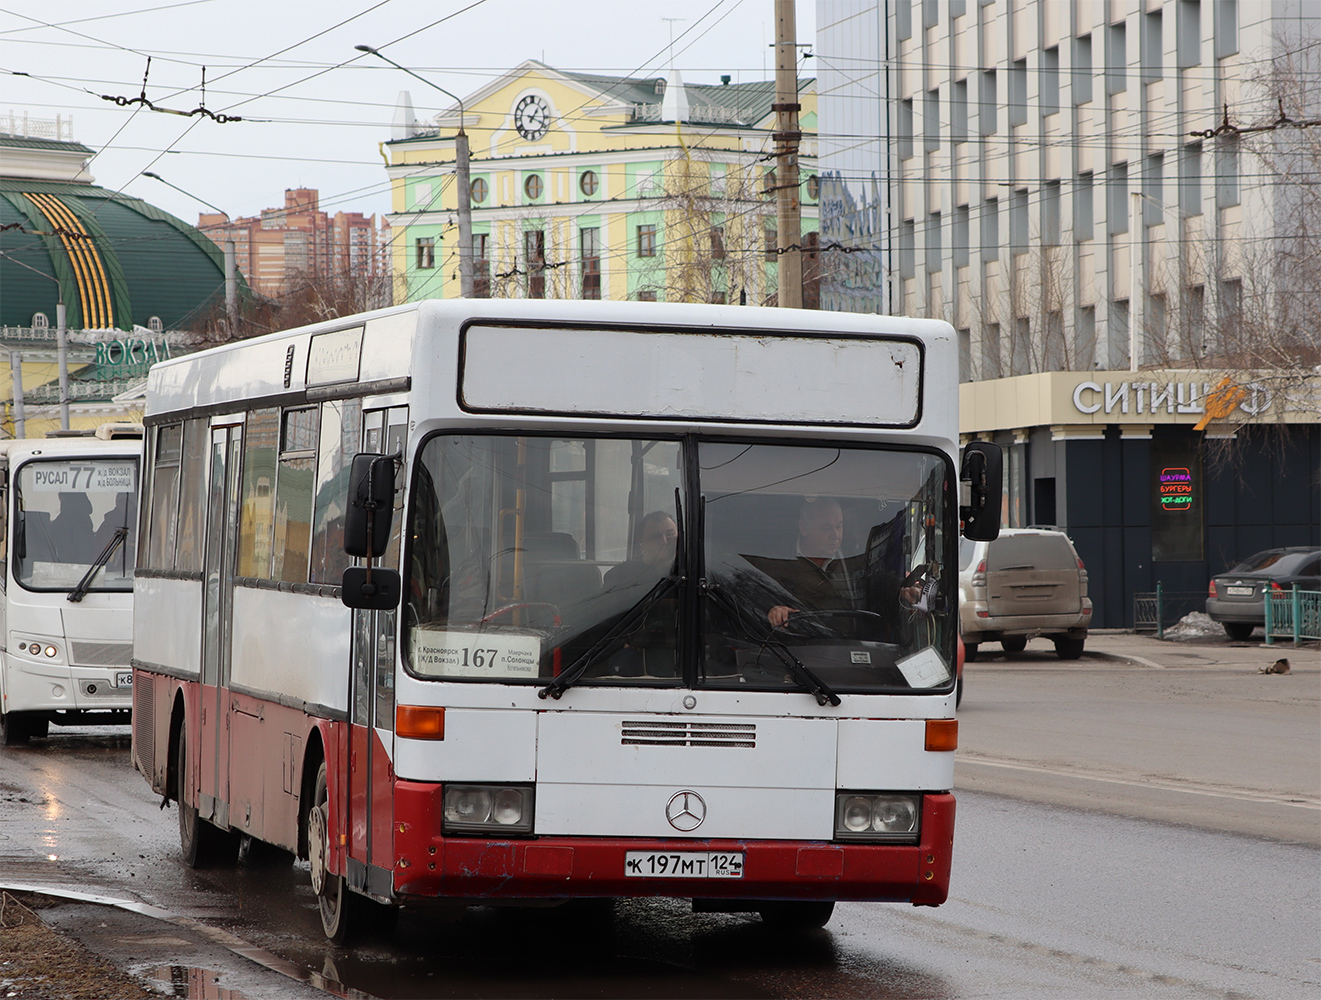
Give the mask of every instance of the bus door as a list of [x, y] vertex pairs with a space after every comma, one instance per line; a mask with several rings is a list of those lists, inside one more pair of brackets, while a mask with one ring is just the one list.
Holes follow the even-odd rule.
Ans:
[[212, 426], [205, 559], [205, 582], [203, 648], [201, 668], [198, 745], [200, 751], [199, 814], [223, 828], [228, 825], [229, 738], [225, 694], [229, 677], [234, 552], [238, 521], [238, 474], [240, 461], [242, 425]]
[[[394, 681], [398, 612], [354, 610], [349, 788], [350, 816], [349, 858], [365, 864], [364, 882], [355, 877], [358, 865], [350, 865], [350, 884], [361, 885], [379, 895], [389, 895], [394, 856], [392, 828], [393, 780]], [[363, 452], [403, 454], [407, 438], [408, 407], [396, 407], [363, 411]], [[402, 532], [403, 464], [396, 467], [395, 508], [390, 543], [378, 566], [399, 569]]]

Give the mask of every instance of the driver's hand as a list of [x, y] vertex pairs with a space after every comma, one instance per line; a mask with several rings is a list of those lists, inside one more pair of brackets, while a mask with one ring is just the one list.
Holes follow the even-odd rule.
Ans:
[[915, 604], [920, 599], [922, 590], [921, 584], [907, 587], [902, 587], [899, 591], [899, 597], [901, 601], [909, 605]]
[[790, 615], [798, 610], [784, 606], [776, 606], [771, 608], [767, 615], [768, 621], [775, 627], [780, 627], [786, 624]]

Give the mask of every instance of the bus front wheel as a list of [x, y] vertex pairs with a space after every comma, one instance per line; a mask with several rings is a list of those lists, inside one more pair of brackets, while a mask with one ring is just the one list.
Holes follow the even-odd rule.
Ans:
[[185, 864], [190, 868], [201, 869], [234, 862], [237, 855], [238, 839], [232, 832], [221, 830], [200, 816], [197, 808], [185, 801], [186, 775], [189, 769], [186, 728], [180, 727], [176, 761], [176, 800], [178, 805], [181, 852]]
[[26, 719], [23, 713], [10, 712], [0, 714], [0, 744], [7, 747], [27, 744], [30, 735]]
[[351, 939], [365, 900], [348, 888], [343, 877], [330, 872], [328, 863], [330, 850], [328, 791], [328, 773], [326, 763], [322, 760], [317, 772], [308, 820], [308, 848], [312, 886], [317, 898], [319, 914], [325, 935], [333, 944], [344, 945]]

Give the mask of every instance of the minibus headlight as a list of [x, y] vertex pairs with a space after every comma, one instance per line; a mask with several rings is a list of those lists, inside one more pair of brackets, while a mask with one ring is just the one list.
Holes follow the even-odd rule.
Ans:
[[835, 824], [836, 839], [847, 840], [900, 843], [917, 843], [920, 831], [921, 796], [916, 794], [864, 792], [841, 792], [836, 795]]
[[525, 786], [460, 785], [446, 785], [443, 798], [443, 830], [448, 833], [496, 833], [501, 834], [530, 833], [532, 829], [533, 811], [532, 788]]
[[58, 655], [58, 650], [56, 646], [52, 645], [46, 645], [44, 649], [44, 654], [49, 658], [53, 658]]

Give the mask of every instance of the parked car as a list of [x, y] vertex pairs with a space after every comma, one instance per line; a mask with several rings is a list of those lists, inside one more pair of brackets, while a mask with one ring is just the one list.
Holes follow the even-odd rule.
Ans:
[[1275, 592], [1290, 591], [1296, 582], [1302, 590], [1321, 590], [1321, 548], [1306, 546], [1269, 549], [1255, 554], [1227, 571], [1212, 578], [1208, 590], [1206, 613], [1213, 620], [1220, 623], [1230, 638], [1241, 641], [1249, 638], [1255, 627], [1265, 625], [1264, 594], [1267, 588]]
[[1042, 636], [1051, 640], [1060, 659], [1076, 659], [1082, 654], [1093, 611], [1087, 592], [1087, 572], [1070, 539], [1063, 531], [1048, 529], [1002, 529], [998, 538], [992, 542], [962, 540], [960, 547], [960, 621], [966, 661], [975, 661], [980, 643], [998, 640], [1006, 652], [1021, 652], [1031, 638]]

